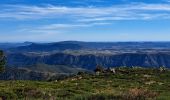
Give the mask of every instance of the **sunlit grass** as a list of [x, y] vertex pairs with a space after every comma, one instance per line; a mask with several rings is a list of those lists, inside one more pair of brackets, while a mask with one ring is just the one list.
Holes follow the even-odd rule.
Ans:
[[111, 73], [102, 73], [99, 75], [86, 74], [76, 75], [66, 79], [62, 80], [55, 80], [50, 82], [38, 81], [0, 81], [0, 97], [3, 98], [10, 100], [26, 99], [31, 100], [45, 100], [49, 99], [60, 100], [108, 100], [112, 99], [117, 100], [137, 100], [135, 99], [142, 100], [149, 99], [169, 100], [170, 98], [170, 80], [169, 75], [170, 77], [170, 73], [169, 69], [164, 72], [160, 72], [159, 69], [143, 69], [125, 68], [123, 69], [117, 69], [117, 73], [115, 75]]

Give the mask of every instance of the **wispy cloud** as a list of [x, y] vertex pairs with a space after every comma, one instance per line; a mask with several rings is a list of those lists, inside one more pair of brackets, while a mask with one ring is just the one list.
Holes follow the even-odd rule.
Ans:
[[170, 14], [170, 5], [168, 4], [149, 4], [137, 3], [139, 4], [117, 5], [109, 7], [65, 7], [49, 5], [45, 6], [36, 6], [16, 5], [5, 5], [0, 7], [1, 9], [0, 14], [0, 18], [7, 19], [27, 20], [30, 19], [42, 19], [46, 18], [48, 19], [53, 18], [57, 19], [58, 18], [64, 18], [66, 19], [74, 22], [79, 21], [95, 21], [114, 20], [144, 20], [160, 18], [162, 19], [167, 18], [165, 19], [169, 18]]
[[99, 25], [106, 25], [111, 23], [102, 22], [98, 22], [100, 23], [95, 23], [83, 24], [85, 23], [77, 24], [55, 24], [45, 25], [38, 28], [39, 29], [44, 29], [48, 30], [48, 29], [52, 30], [50, 29], [57, 29], [55, 30], [63, 29], [74, 28], [85, 27], [89, 27]]
[[[49, 38], [50, 38], [51, 41], [59, 40], [62, 39], [60, 40], [64, 39], [59, 37], [61, 36], [62, 38], [64, 34], [67, 34], [65, 37], [64, 37], [66, 40], [69, 39], [70, 35], [73, 39], [73, 37], [69, 34], [66, 33], [69, 33], [70, 30], [78, 29], [82, 28], [86, 28], [94, 26], [110, 24], [111, 23], [106, 23], [102, 22], [104, 23], [100, 22], [102, 23], [96, 23], [82, 24], [84, 23], [78, 24], [52, 24], [44, 25], [40, 25], [36, 27], [23, 27], [15, 31], [17, 32], [14, 32], [18, 34], [18, 35], [11, 37], [7, 36], [9, 35], [5, 35], [1, 36], [1, 37], [3, 41], [3, 37], [4, 39], [5, 37], [11, 41], [18, 39], [16, 38], [21, 38], [20, 41], [28, 40], [35, 41], [41, 37], [41, 40], [45, 40]], [[28, 35], [26, 35], [22, 33], [26, 33]]]
[[71, 30], [74, 29], [84, 28], [96, 26], [101, 25], [106, 25], [111, 24], [116, 20], [143, 20], [164, 19], [170, 19], [170, 5], [166, 4], [151, 4], [137, 3], [139, 4], [133, 3], [135, 4], [128, 4], [116, 5], [108, 7], [67, 7], [50, 5], [42, 6], [38, 6], [18, 5], [6, 5], [0, 6], [1, 10], [0, 11], [0, 20], [12, 19], [13, 20], [30, 20], [30, 21], [39, 19], [38, 20], [42, 21], [45, 19], [51, 19], [55, 21], [58, 20], [62, 20], [65, 22], [63, 23], [56, 22], [44, 23], [44, 25], [33, 25], [36, 27], [30, 26], [32, 27], [21, 27], [19, 30], [18, 28], [16, 33], [28, 33], [31, 39], [32, 36], [35, 37], [41, 36], [43, 34], [44, 37], [49, 36], [49, 35], [56, 36], [56, 34], [61, 34], [66, 33]]
[[96, 23], [82, 24], [84, 23], [80, 24], [52, 24], [44, 25], [40, 25], [36, 27], [22, 27], [16, 31], [18, 32], [16, 33], [24, 33], [39, 34], [46, 34], [51, 35], [56, 34], [54, 35], [59, 34], [66, 33], [71, 30], [75, 29], [84, 28], [96, 26], [103, 25], [111, 24], [109, 23], [104, 22], [106, 23], [102, 22], [99, 22], [101, 23]]

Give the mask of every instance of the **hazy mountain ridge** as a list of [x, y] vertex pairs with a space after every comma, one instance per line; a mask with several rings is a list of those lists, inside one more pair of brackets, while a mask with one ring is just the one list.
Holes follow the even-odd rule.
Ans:
[[[45, 51], [49, 52], [52, 51], [56, 51], [70, 50], [77, 50], [86, 49], [95, 50], [106, 49], [110, 50], [115, 49], [148, 49], [170, 49], [170, 42], [89, 42], [71, 41], [63, 41], [63, 42], [45, 43], [40, 43], [26, 42], [22, 44], [23, 43], [10, 43], [6, 44], [7, 47], [8, 45], [8, 50], [6, 51], [18, 52], [16, 51], [22, 52], [20, 51], [29, 52], [41, 52]], [[5, 42], [2, 46], [2, 42], [0, 45], [0, 48], [3, 48], [4, 45], [5, 47]]]
[[[45, 43], [32, 43], [30, 41], [27, 45], [21, 46], [16, 45], [16, 46], [9, 47], [5, 50], [8, 68], [12, 68], [16, 70], [11, 71], [11, 69], [6, 70], [6, 72], [2, 74], [2, 78], [10, 79], [10, 77], [15, 77], [15, 79], [34, 79], [34, 73], [41, 78], [35, 78], [40, 80], [46, 79], [46, 73], [53, 73], [60, 74], [67, 73], [65, 74], [76, 73], [79, 71], [84, 71], [91, 70], [91, 71], [95, 69], [96, 65], [101, 65], [104, 67], [114, 67], [125, 66], [130, 67], [134, 66], [147, 67], [159, 67], [164, 66], [170, 68], [170, 42], [89, 42], [69, 41], [63, 41], [65, 42]], [[23, 75], [29, 76], [31, 77], [22, 77]], [[19, 73], [24, 73], [17, 75], [14, 73]]]
[[10, 48], [16, 48], [22, 46], [27, 46], [32, 44], [32, 42], [26, 42], [22, 43], [0, 43], [0, 49], [6, 50]]
[[60, 51], [69, 49], [74, 50], [78, 50], [82, 48], [82, 46], [77, 44], [71, 43], [32, 43], [32, 44], [25, 46], [20, 46], [15, 48], [11, 48], [8, 50], [15, 52], [19, 52], [17, 51], [22, 52], [36, 52], [40, 51], [38, 52], [45, 51], [49, 51], [47, 52], [51, 51], [55, 51], [59, 50]]

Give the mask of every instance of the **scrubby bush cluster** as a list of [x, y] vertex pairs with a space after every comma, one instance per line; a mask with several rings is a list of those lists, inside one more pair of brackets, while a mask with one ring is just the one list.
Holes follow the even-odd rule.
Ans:
[[139, 68], [115, 68], [116, 72], [116, 74], [108, 73], [110, 74], [101, 74], [99, 75], [80, 72], [76, 75], [68, 77], [66, 79], [47, 82], [39, 81], [0, 81], [0, 99], [5, 100], [154, 100], [152, 99], [161, 100], [169, 100], [170, 98], [169, 84], [170, 80], [170, 72], [167, 68], [166, 71], [162, 72], [159, 71], [159, 67], [158, 69], [151, 68], [153, 69]]

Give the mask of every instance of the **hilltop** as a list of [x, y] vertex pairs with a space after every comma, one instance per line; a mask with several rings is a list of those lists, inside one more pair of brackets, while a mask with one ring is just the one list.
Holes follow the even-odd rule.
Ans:
[[61, 80], [57, 80], [48, 82], [42, 81], [20, 81], [22, 80], [14, 81], [1, 81], [0, 84], [0, 97], [2, 98], [6, 98], [10, 100], [12, 99], [15, 100], [22, 99], [41, 100], [45, 100], [49, 99], [54, 100], [113, 100], [111, 99], [118, 100], [143, 100], [150, 99], [165, 100], [169, 100], [170, 98], [169, 94], [170, 94], [169, 90], [170, 84], [169, 86], [170, 81], [169, 76], [170, 78], [170, 70], [167, 69], [163, 70], [157, 69], [151, 68], [153, 69], [137, 68], [130, 68], [124, 67], [126, 68], [115, 68], [116, 72], [115, 74], [111, 73], [100, 73], [99, 75], [83, 73], [78, 73], [77, 75], [69, 77], [65, 79]]

